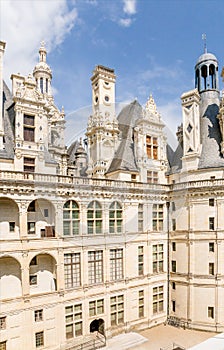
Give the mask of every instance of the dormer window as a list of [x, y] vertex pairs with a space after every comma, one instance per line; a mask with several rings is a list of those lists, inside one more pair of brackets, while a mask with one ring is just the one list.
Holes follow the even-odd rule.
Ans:
[[24, 141], [34, 142], [35, 140], [35, 117], [30, 115], [24, 114]]

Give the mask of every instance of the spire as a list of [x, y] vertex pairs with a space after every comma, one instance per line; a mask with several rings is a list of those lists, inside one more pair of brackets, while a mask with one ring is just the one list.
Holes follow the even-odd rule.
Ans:
[[204, 42], [204, 52], [206, 55], [207, 51], [207, 48], [206, 35], [204, 32], [202, 35], [202, 39]]
[[39, 50], [39, 62], [45, 62], [46, 64], [46, 56], [47, 52], [45, 47], [45, 43], [43, 40], [41, 43], [41, 46]]

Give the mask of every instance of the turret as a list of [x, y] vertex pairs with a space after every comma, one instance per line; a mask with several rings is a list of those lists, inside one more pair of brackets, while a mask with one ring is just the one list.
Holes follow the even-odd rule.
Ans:
[[219, 96], [219, 92], [218, 71], [218, 62], [216, 57], [211, 53], [206, 52], [200, 56], [195, 66], [195, 87], [198, 91], [202, 98], [206, 95], [210, 97], [215, 97]]
[[47, 54], [46, 49], [43, 41], [39, 50], [39, 62], [35, 67], [33, 71], [33, 75], [36, 81], [39, 91], [43, 94], [52, 95], [51, 88], [52, 73], [50, 68], [46, 62], [46, 56]]

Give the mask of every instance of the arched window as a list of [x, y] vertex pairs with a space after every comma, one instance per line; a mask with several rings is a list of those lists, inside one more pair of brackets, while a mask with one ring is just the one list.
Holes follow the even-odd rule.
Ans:
[[79, 234], [79, 225], [80, 221], [79, 216], [79, 207], [77, 203], [73, 200], [69, 200], [64, 204], [63, 211], [63, 235], [67, 236], [71, 236]]
[[96, 201], [91, 201], [93, 202], [89, 203], [87, 213], [87, 220], [88, 234], [101, 234], [102, 232], [102, 209], [100, 203], [99, 203]]
[[117, 202], [114, 202], [110, 205], [109, 210], [109, 232], [112, 233], [121, 233], [122, 231], [122, 209], [121, 204]]

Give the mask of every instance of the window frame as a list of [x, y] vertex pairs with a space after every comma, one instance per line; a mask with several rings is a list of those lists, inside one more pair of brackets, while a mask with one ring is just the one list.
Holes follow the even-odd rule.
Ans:
[[87, 233], [95, 235], [96, 234], [102, 234], [103, 219], [102, 218], [102, 208], [101, 204], [97, 201], [94, 200], [89, 203], [87, 209]]
[[118, 233], [120, 234], [122, 233], [123, 219], [123, 214], [122, 205], [117, 201], [115, 201], [111, 203], [109, 207], [109, 233], [112, 234]]
[[80, 210], [79, 206], [77, 202], [73, 200], [69, 200], [64, 203], [63, 210], [63, 236], [66, 237], [76, 236], [80, 234]]
[[81, 255], [80, 251], [75, 253], [64, 253], [64, 281], [65, 289], [75, 288], [81, 286]]
[[110, 249], [110, 281], [114, 281], [121, 280], [124, 278], [123, 263], [124, 255], [123, 248], [116, 248], [114, 249]]
[[96, 284], [103, 283], [103, 250], [97, 250], [93, 251], [88, 251], [88, 282], [91, 286], [91, 284]]

